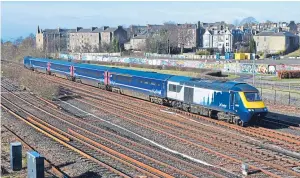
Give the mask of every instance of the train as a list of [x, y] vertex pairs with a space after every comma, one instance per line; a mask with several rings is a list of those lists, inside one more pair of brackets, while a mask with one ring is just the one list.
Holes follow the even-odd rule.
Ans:
[[184, 76], [172, 75], [146, 71], [142, 71], [97, 65], [80, 63], [55, 59], [39, 58], [25, 56], [23, 62], [25, 68], [55, 76], [65, 78], [72, 81], [89, 85], [109, 91], [149, 101], [155, 103], [172, 107], [189, 112], [239, 125], [246, 126], [253, 122], [259, 121], [266, 116], [268, 110], [261, 98], [258, 90], [254, 87], [248, 84], [240, 82], [216, 80], [203, 79]]

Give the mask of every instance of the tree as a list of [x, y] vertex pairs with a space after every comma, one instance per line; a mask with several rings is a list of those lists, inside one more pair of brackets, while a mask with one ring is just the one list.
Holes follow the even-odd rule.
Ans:
[[118, 39], [114, 38], [112, 42], [113, 53], [114, 52], [120, 52], [120, 45]]
[[108, 53], [113, 51], [112, 44], [110, 43], [104, 43], [102, 44], [103, 50], [104, 52], [108, 52]]
[[256, 53], [256, 43], [254, 39], [252, 38], [251, 38], [249, 46], [249, 49], [250, 53]]
[[1, 51], [1, 57], [4, 59], [9, 60], [22, 61], [22, 60], [25, 56], [29, 56], [42, 57], [44, 56], [43, 52], [36, 49], [35, 44], [35, 39], [34, 35], [30, 35], [24, 39], [22, 38], [24, 37], [19, 37], [17, 40], [13, 41], [2, 42]]
[[179, 45], [181, 49], [181, 53], [183, 53], [185, 47], [190, 46], [188, 45], [193, 46], [193, 43], [197, 42], [196, 41], [195, 39], [194, 41], [194, 30], [196, 29], [191, 28], [191, 25], [186, 23], [187, 24], [179, 25], [178, 28], [178, 45]]
[[84, 43], [84, 44], [81, 49], [81, 52], [84, 53], [91, 53], [92, 51], [92, 46], [88, 43]]

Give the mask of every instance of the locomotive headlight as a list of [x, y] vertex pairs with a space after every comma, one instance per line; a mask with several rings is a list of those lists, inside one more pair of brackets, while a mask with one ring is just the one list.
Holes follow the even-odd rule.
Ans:
[[268, 109], [266, 108], [264, 108], [264, 111], [268, 111]]
[[249, 112], [254, 112], [254, 109], [248, 109]]

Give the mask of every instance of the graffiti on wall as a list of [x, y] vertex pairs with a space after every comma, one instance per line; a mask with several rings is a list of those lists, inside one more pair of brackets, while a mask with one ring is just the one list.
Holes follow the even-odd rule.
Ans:
[[224, 61], [216, 61], [212, 62], [212, 61], [208, 62], [207, 60], [200, 60], [194, 61], [196, 60], [178, 59], [179, 60], [171, 59], [158, 59], [136, 58], [103, 56], [92, 55], [86, 54], [61, 54], [58, 56], [62, 59], [71, 60], [82, 60], [99, 61], [108, 62], [127, 63], [143, 65], [160, 65], [176, 67], [200, 68], [207, 68], [216, 70], [220, 70], [224, 72], [235, 73], [246, 73], [250, 74], [254, 72], [258, 74], [275, 74], [279, 70], [300, 70], [300, 65], [278, 65], [256, 64], [255, 65], [248, 63], [243, 63]]

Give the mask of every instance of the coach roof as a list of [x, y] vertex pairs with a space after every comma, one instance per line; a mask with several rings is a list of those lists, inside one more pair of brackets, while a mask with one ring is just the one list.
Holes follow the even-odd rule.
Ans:
[[170, 77], [174, 75], [162, 74], [156, 72], [142, 71], [127, 69], [116, 68], [112, 67], [113, 68], [109, 69], [109, 72], [119, 74], [121, 74], [133, 76], [137, 76], [146, 78], [162, 80], [166, 80], [170, 78]]
[[220, 81], [216, 80], [198, 79], [193, 79], [190, 81], [180, 82], [181, 85], [192, 86], [203, 88], [211, 89], [215, 90], [224, 91], [235, 90], [235, 88], [234, 87], [239, 84], [241, 84], [241, 83], [230, 81]]

